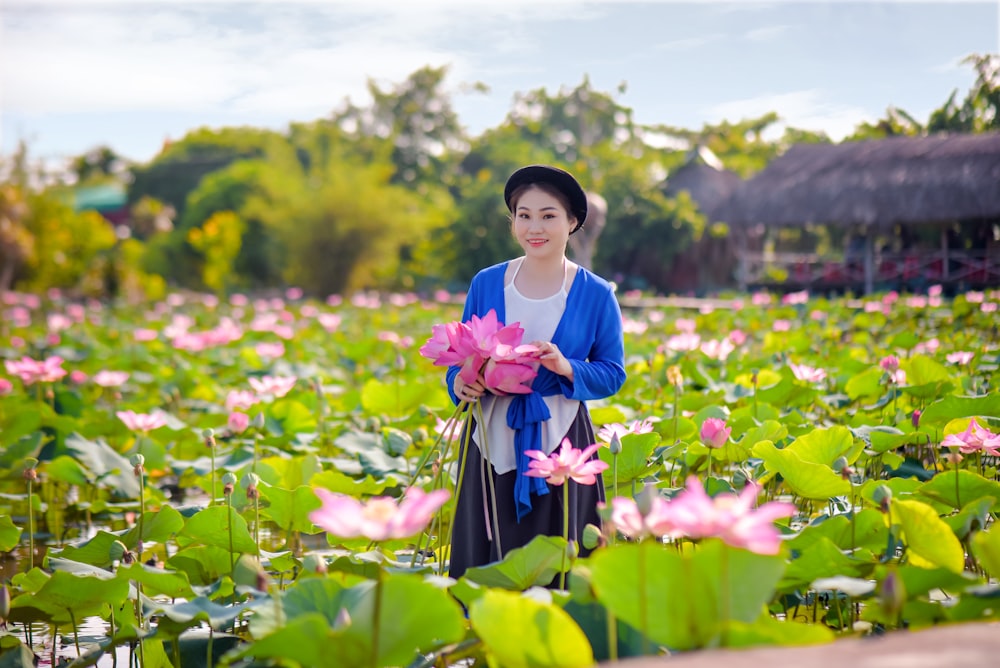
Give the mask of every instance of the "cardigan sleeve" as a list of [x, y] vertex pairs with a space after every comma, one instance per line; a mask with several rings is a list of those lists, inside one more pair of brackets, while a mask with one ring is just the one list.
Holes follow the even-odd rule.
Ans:
[[[475, 278], [474, 278], [466, 297], [462, 318], [462, 322], [468, 322], [471, 318], [472, 314], [477, 313], [475, 309], [477, 289], [477, 283]], [[454, 379], [462, 368], [459, 366], [449, 366], [446, 371], [445, 378], [447, 387], [447, 391], [452, 401], [457, 407], [459, 400], [454, 391]]]
[[568, 398], [584, 401], [609, 397], [617, 392], [625, 382], [623, 331], [620, 307], [609, 286], [597, 293], [595, 301], [583, 310], [590, 312], [579, 320], [582, 327], [589, 323], [594, 333], [586, 359], [567, 357], [573, 369], [573, 381], [559, 375], [559, 381], [563, 394]]

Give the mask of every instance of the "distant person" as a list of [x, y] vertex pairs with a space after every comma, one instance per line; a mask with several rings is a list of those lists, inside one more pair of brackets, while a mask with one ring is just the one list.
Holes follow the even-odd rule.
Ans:
[[[523, 454], [528, 450], [555, 451], [566, 437], [579, 450], [596, 442], [586, 402], [614, 395], [625, 381], [622, 317], [612, 286], [604, 279], [566, 259], [569, 236], [581, 228], [588, 212], [585, 191], [571, 174], [554, 166], [532, 165], [516, 170], [505, 183], [504, 200], [511, 214], [510, 232], [523, 251], [523, 256], [480, 270], [472, 281], [464, 309], [463, 322], [495, 310], [501, 323], [519, 323], [524, 329], [523, 341], [541, 348], [540, 365], [530, 394], [500, 396], [486, 391], [483, 375], [468, 385], [458, 375], [459, 367], [449, 367], [446, 376], [453, 401], [482, 399], [483, 423], [474, 425], [473, 441], [459, 466], [464, 469], [453, 531], [450, 576], [458, 578], [469, 568], [496, 561], [511, 550], [524, 545], [537, 535], [563, 536], [563, 488], [549, 485], [544, 479], [526, 476], [529, 458]], [[599, 476], [596, 485], [580, 485], [570, 480], [569, 539], [579, 544], [585, 524], [600, 525], [596, 504], [604, 499], [604, 484]], [[491, 488], [496, 490], [497, 526], [493, 526]], [[490, 461], [484, 461], [484, 435]]]

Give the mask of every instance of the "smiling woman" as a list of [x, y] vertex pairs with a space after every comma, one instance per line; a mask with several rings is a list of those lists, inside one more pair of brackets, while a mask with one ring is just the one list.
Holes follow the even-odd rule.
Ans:
[[[465, 305], [463, 321], [494, 311], [501, 322], [518, 323], [524, 329], [524, 341], [537, 348], [538, 375], [530, 383], [530, 392], [510, 395], [493, 391], [482, 373], [471, 382], [457, 365], [446, 372], [454, 402], [480, 399], [482, 411], [471, 425], [473, 446], [464, 452], [459, 466], [465, 469], [457, 501], [450, 566], [450, 576], [458, 578], [469, 568], [498, 560], [511, 550], [525, 545], [537, 535], [564, 536], [578, 547], [586, 524], [600, 525], [596, 505], [603, 500], [603, 484], [583, 485], [571, 480], [560, 494], [545, 480], [528, 474], [532, 455], [545, 457], [564, 442], [584, 451], [596, 441], [586, 401], [615, 395], [625, 381], [622, 318], [612, 286], [603, 279], [565, 258], [569, 236], [581, 228], [588, 209], [584, 191], [572, 174], [554, 166], [531, 165], [513, 172], [504, 189], [504, 199], [511, 213], [511, 232], [524, 253], [521, 257], [481, 270], [472, 282]], [[597, 459], [593, 448], [586, 457]]]

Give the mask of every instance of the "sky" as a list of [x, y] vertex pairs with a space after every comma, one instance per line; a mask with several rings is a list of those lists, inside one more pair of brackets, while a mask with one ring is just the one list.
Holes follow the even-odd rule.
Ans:
[[[1000, 53], [1000, 0], [935, 2], [787, 1], [764, 2], [577, 0], [197, 0], [0, 0], [0, 155], [10, 155], [23, 140], [33, 158], [56, 164], [104, 144], [137, 163], [152, 160], [167, 140], [176, 140], [197, 127], [254, 126], [285, 130], [290, 123], [322, 119], [348, 100], [362, 107], [369, 102], [368, 81], [387, 91], [423, 66], [448, 67], [445, 88], [462, 125], [474, 136], [503, 122], [517, 95], [544, 88], [551, 96], [585, 81], [632, 110], [635, 122], [699, 129], [705, 124], [753, 118], [774, 110], [788, 126], [825, 132], [837, 142], [860, 124], [883, 117], [888, 106], [901, 108], [922, 122], [957, 89], [960, 100], [975, 80], [973, 67], [960, 61], [971, 53]], [[489, 92], [475, 92], [475, 83], [485, 84]]]

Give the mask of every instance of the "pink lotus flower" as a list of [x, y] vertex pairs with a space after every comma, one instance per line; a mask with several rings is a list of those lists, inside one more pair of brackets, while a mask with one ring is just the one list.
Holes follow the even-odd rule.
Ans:
[[0, 397], [11, 393], [13, 389], [13, 385], [8, 379], [4, 378], [0, 378]]
[[826, 377], [826, 371], [820, 368], [815, 368], [805, 365], [801, 365], [790, 362], [788, 365], [796, 379], [808, 382], [822, 382]]
[[449, 490], [441, 489], [426, 493], [418, 487], [409, 487], [400, 503], [389, 497], [374, 497], [363, 503], [351, 496], [336, 493], [320, 488], [313, 489], [322, 502], [322, 507], [310, 513], [309, 518], [314, 524], [331, 534], [343, 538], [365, 537], [373, 541], [408, 538], [426, 529], [435, 512], [449, 499]]
[[253, 392], [243, 390], [231, 390], [228, 394], [225, 401], [225, 406], [227, 410], [231, 412], [236, 409], [245, 410], [260, 402], [258, 398]]
[[320, 325], [329, 333], [335, 332], [339, 327], [342, 321], [341, 315], [329, 313], [320, 313], [316, 318]]
[[970, 363], [974, 357], [975, 353], [967, 351], [956, 351], [946, 355], [946, 359], [949, 363], [961, 365], [966, 365]]
[[612, 438], [616, 435], [620, 439], [627, 434], [641, 434], [653, 432], [653, 425], [652, 421], [648, 419], [640, 420], [636, 420], [627, 425], [620, 423], [609, 423], [601, 427], [597, 434], [597, 438], [604, 444], [610, 444]]
[[93, 376], [93, 382], [99, 386], [104, 387], [117, 387], [123, 385], [128, 379], [130, 375], [128, 372], [120, 371], [101, 370]]
[[260, 342], [255, 347], [255, 351], [260, 357], [268, 359], [274, 359], [283, 357], [285, 353], [285, 347], [283, 343], [279, 342]]
[[233, 412], [228, 415], [227, 425], [230, 430], [235, 433], [242, 433], [249, 427], [249, 416], [241, 412]]
[[700, 480], [695, 476], [689, 476], [685, 488], [669, 504], [670, 517], [678, 534], [695, 539], [718, 537], [731, 546], [745, 549], [760, 554], [776, 554], [780, 548], [780, 533], [773, 523], [776, 519], [793, 516], [797, 510], [793, 504], [781, 502], [770, 502], [753, 509], [760, 488], [751, 481], [738, 495], [729, 493], [720, 494], [713, 498], [707, 495]]
[[147, 342], [152, 341], [158, 338], [158, 333], [156, 330], [145, 328], [139, 328], [134, 330], [132, 334], [135, 341], [140, 342]]
[[503, 393], [527, 393], [531, 391], [529, 385], [537, 373], [537, 347], [522, 344], [524, 329], [517, 323], [505, 326], [498, 322], [495, 310], [491, 309], [483, 318], [475, 315], [466, 323], [456, 321], [443, 324], [437, 324], [432, 327], [432, 335], [420, 349], [421, 355], [429, 359], [437, 366], [460, 366], [459, 376], [467, 383], [473, 383], [482, 372], [488, 388]]
[[434, 429], [435, 433], [441, 434], [444, 440], [451, 442], [457, 441], [461, 436], [461, 427], [457, 427], [453, 428], [452, 421], [446, 421], [436, 416], [436, 423]]
[[58, 356], [52, 356], [40, 361], [24, 356], [20, 361], [10, 360], [5, 361], [6, 370], [10, 373], [19, 376], [25, 385], [43, 382], [54, 382], [64, 377], [68, 372], [62, 368], [63, 359]]
[[900, 361], [898, 357], [894, 355], [889, 355], [882, 358], [879, 363], [880, 367], [884, 370], [890, 373], [893, 373], [899, 369]]
[[531, 365], [510, 361], [496, 360], [491, 358], [487, 362], [484, 369], [484, 377], [487, 387], [496, 392], [508, 394], [530, 394], [532, 390], [530, 384], [537, 374], [536, 368]]
[[87, 374], [81, 370], [76, 369], [69, 373], [68, 377], [71, 383], [77, 385], [81, 385], [87, 382], [89, 378]]
[[119, 411], [115, 414], [131, 431], [145, 433], [164, 426], [167, 424], [166, 414], [161, 411], [156, 411], [150, 414], [136, 413], [130, 409], [126, 411]]
[[736, 346], [743, 345], [747, 339], [747, 335], [741, 330], [737, 329], [729, 332], [726, 338]]
[[678, 332], [690, 334], [696, 332], [697, 324], [694, 319], [682, 318], [677, 318], [674, 323], [675, 326]]
[[708, 447], [715, 448], [721, 448], [728, 442], [731, 432], [731, 427], [727, 427], [725, 420], [711, 417], [705, 420], [702, 425], [700, 431], [700, 436], [702, 443]]
[[701, 352], [711, 359], [715, 359], [721, 361], [725, 361], [728, 357], [735, 349], [735, 345], [729, 339], [725, 338], [720, 340], [711, 340], [703, 342], [700, 347]]
[[694, 333], [687, 332], [685, 333], [677, 334], [670, 337], [662, 347], [666, 350], [678, 352], [685, 352], [699, 349], [701, 342], [701, 337]]
[[989, 455], [1000, 456], [1000, 434], [994, 434], [987, 429], [979, 425], [974, 417], [964, 432], [957, 434], [951, 434], [945, 437], [941, 444], [942, 447], [957, 447], [962, 454], [968, 454], [978, 452], [982, 452]]
[[645, 515], [639, 510], [638, 505], [633, 499], [624, 497], [616, 497], [611, 502], [612, 511], [610, 521], [616, 529], [627, 537], [639, 539], [649, 536], [661, 537], [675, 534], [675, 529], [671, 516], [669, 502], [661, 496], [657, 495], [653, 497], [649, 512]]
[[569, 478], [580, 484], [591, 485], [596, 483], [596, 475], [608, 468], [608, 464], [598, 459], [590, 460], [591, 457], [601, 445], [595, 443], [582, 450], [573, 447], [568, 438], [564, 438], [559, 449], [550, 456], [539, 450], [528, 450], [524, 453], [531, 459], [527, 476], [547, 479], [550, 484], [561, 485]]
[[248, 381], [252, 388], [256, 391], [258, 395], [270, 395], [277, 398], [285, 396], [294, 386], [297, 381], [297, 377], [281, 377], [266, 375], [259, 378], [254, 377], [250, 377]]

